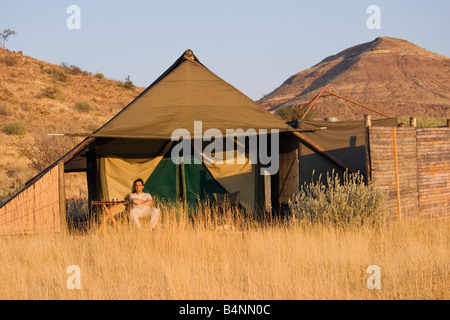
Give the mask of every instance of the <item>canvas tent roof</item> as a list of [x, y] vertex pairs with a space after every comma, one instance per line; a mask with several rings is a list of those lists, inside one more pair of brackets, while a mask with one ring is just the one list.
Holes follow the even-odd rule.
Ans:
[[91, 135], [95, 137], [134, 138], [143, 138], [170, 139], [175, 129], [185, 129], [194, 134], [194, 121], [202, 121], [202, 132], [212, 128], [218, 129], [225, 135], [227, 129], [256, 129], [277, 129], [281, 132], [292, 131], [292, 128], [265, 110], [256, 103], [202, 65], [194, 55], [191, 50], [187, 50], [169, 69], [140, 95], [113, 118]]

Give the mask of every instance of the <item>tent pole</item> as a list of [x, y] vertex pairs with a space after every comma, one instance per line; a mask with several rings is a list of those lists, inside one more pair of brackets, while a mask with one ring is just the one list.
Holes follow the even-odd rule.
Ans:
[[314, 98], [311, 100], [303, 106], [287, 120], [284, 122], [287, 123], [290, 121], [303, 110], [312, 103], [315, 98]]
[[366, 109], [379, 114], [383, 116], [388, 118], [392, 118], [392, 117], [380, 112], [356, 102], [341, 96], [334, 93], [332, 93], [324, 89], [324, 93], [325, 92], [331, 95], [335, 96], [344, 100], [352, 103]]
[[306, 116], [308, 112], [309, 112], [311, 108], [315, 103], [322, 93], [325, 92], [329, 93], [330, 92], [324, 90], [329, 86], [331, 86], [331, 84], [327, 84], [321, 91], [314, 99], [313, 101], [307, 110], [304, 114], [301, 119], [303, 120]]

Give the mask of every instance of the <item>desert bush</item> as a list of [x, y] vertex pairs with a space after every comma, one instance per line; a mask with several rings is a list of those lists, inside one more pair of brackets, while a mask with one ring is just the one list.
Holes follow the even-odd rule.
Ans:
[[0, 206], [6, 201], [13, 195], [15, 191], [22, 187], [23, 187], [24, 183], [23, 182], [18, 180], [14, 180], [8, 183], [4, 181], [6, 180], [2, 178], [2, 182], [0, 185]]
[[83, 73], [83, 72], [80, 67], [79, 67], [76, 65], [70, 65], [70, 73], [74, 75], [78, 75]]
[[88, 112], [94, 108], [87, 102], [85, 101], [77, 101], [73, 107], [76, 110], [80, 112]]
[[87, 133], [92, 133], [97, 130], [99, 126], [98, 125], [98, 124], [93, 123], [90, 123], [86, 124], [83, 128], [86, 132]]
[[44, 88], [41, 92], [41, 96], [44, 97], [46, 97], [52, 99], [56, 99], [57, 95], [59, 94], [59, 90], [58, 87], [54, 86], [52, 87], [48, 87]]
[[130, 81], [130, 76], [128, 75], [126, 79], [125, 78], [125, 82], [121, 85], [125, 88], [127, 89], [131, 89], [130, 90], [135, 88], [135, 86], [131, 80]]
[[18, 60], [18, 58], [10, 55], [11, 56], [4, 56], [1, 60], [0, 58], [0, 62], [6, 65], [7, 66], [15, 66], [17, 64]]
[[27, 130], [25, 126], [22, 123], [18, 122], [12, 122], [5, 124], [2, 128], [3, 133], [4, 133], [8, 135], [13, 135], [22, 136], [26, 134]]
[[74, 218], [82, 216], [87, 216], [89, 212], [88, 199], [86, 198], [80, 198], [74, 197], [70, 199], [66, 199], [66, 208], [67, 216], [70, 218]]
[[328, 175], [325, 183], [322, 183], [320, 177], [309, 184], [304, 184], [301, 188], [300, 192], [292, 198], [289, 205], [294, 218], [304, 222], [332, 224], [340, 226], [371, 224], [380, 225], [385, 222], [386, 216], [383, 206], [383, 196], [382, 192], [376, 189], [373, 184], [365, 185], [364, 178], [361, 174], [349, 174], [347, 171], [341, 179], [334, 171]]
[[33, 142], [23, 140], [25, 139], [15, 139], [14, 144], [19, 153], [29, 160], [29, 167], [39, 172], [46, 168], [57, 160], [67, 152], [74, 147], [75, 143], [73, 139], [68, 137], [52, 136], [48, 136], [45, 129], [41, 128], [30, 133], [33, 137]]
[[60, 66], [64, 68], [65, 69], [69, 69], [70, 68], [68, 63], [64, 61], [60, 63]]
[[[300, 107], [285, 107], [275, 111], [275, 115], [285, 121], [292, 117], [295, 113], [299, 111]], [[301, 111], [291, 120], [294, 120], [301, 119], [306, 111], [308, 110], [306, 109], [305, 109]], [[305, 118], [306, 119], [312, 119], [315, 115], [315, 110], [310, 110], [307, 114]]]
[[0, 115], [5, 116], [10, 116], [12, 114], [8, 107], [6, 105], [0, 104]]
[[96, 72], [95, 77], [99, 79], [104, 79], [104, 75], [101, 73], [97, 73]]
[[67, 78], [63, 71], [61, 69], [51, 66], [53, 67], [50, 67], [43, 69], [43, 73], [44, 72], [53, 76], [55, 79], [63, 82], [67, 80]]

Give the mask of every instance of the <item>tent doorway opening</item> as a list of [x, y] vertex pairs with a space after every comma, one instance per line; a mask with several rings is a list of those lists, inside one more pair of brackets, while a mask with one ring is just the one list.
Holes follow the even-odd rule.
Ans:
[[89, 220], [90, 219], [88, 194], [87, 177], [86, 172], [71, 172], [69, 173], [64, 173], [64, 180], [66, 215], [67, 224], [69, 229], [84, 229], [88, 228]]

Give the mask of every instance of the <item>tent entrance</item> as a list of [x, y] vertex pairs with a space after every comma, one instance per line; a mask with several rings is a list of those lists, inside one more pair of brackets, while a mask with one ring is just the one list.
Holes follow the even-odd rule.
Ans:
[[215, 201], [214, 194], [240, 193], [240, 200], [253, 209], [256, 203], [256, 164], [251, 163], [245, 151], [240, 152], [234, 151], [234, 163], [211, 163], [205, 160], [199, 163], [194, 163], [194, 157], [198, 157], [191, 148], [190, 161], [182, 162], [172, 161], [172, 151], [179, 143], [166, 140], [111, 139], [104, 142], [100, 142], [88, 152], [91, 165], [88, 170], [89, 192], [90, 200], [110, 200], [114, 198], [123, 199], [132, 192], [133, 182], [140, 177], [145, 183], [144, 191], [149, 193], [161, 202], [179, 203], [180, 201], [189, 206], [196, 206], [199, 201], [209, 200], [211, 202]]
[[172, 146], [162, 159], [153, 172], [145, 182], [144, 192], [147, 192], [157, 197], [171, 202], [182, 201], [191, 206], [195, 206], [200, 199], [200, 201], [208, 199], [214, 201], [213, 193], [223, 194], [228, 193], [226, 189], [218, 183], [207, 169], [203, 163], [197, 164], [193, 164], [193, 155], [190, 164], [175, 164], [172, 160], [171, 156]]
[[142, 155], [137, 159], [134, 155], [130, 157], [126, 155], [108, 154], [97, 157], [97, 164], [98, 168], [97, 173], [99, 185], [97, 189], [101, 189], [101, 194], [96, 195], [97, 200], [108, 200], [113, 198], [124, 199], [128, 194], [132, 193], [133, 181], [140, 177], [145, 183], [144, 191], [149, 193], [162, 201], [175, 202], [181, 201], [194, 207], [199, 200], [214, 200], [213, 193], [222, 194], [227, 193], [227, 189], [218, 182], [210, 172], [204, 163], [194, 164], [194, 157], [192, 151], [191, 164], [185, 164], [184, 163], [176, 164], [172, 159], [172, 150], [177, 144], [170, 142], [156, 154]]

